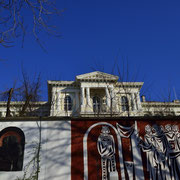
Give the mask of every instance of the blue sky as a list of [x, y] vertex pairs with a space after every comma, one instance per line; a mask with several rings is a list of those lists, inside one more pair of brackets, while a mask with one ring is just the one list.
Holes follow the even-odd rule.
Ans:
[[[123, 62], [128, 64], [129, 74], [130, 79], [134, 79], [134, 74], [138, 74], [136, 80], [145, 82], [143, 92], [152, 100], [162, 98], [167, 95], [168, 89], [171, 89], [171, 93], [175, 89], [177, 96], [180, 96], [180, 82], [179, 84], [180, 71], [180, 1], [176, 0], [171, 1], [167, 0], [153, 0], [149, 1], [145, 0], [75, 0], [57, 0], [57, 8], [65, 10], [62, 15], [54, 21], [62, 35], [62, 38], [57, 38], [42, 34], [40, 36], [48, 53], [44, 52], [35, 41], [30, 33], [26, 35], [24, 48], [21, 48], [21, 39], [17, 39], [14, 47], [10, 48], [6, 48], [0, 47], [1, 57], [6, 61], [0, 61], [0, 91], [11, 87], [14, 81], [20, 81], [21, 77], [21, 63], [30, 75], [36, 73], [40, 72], [42, 76], [43, 88], [42, 99], [47, 100], [46, 80], [74, 80], [76, 75], [91, 72], [95, 70], [103, 70], [108, 73], [112, 72], [113, 66], [116, 62], [122, 71], [123, 67]], [[171, 99], [174, 99], [174, 92]], [[30, 16], [28, 19], [31, 22]]]

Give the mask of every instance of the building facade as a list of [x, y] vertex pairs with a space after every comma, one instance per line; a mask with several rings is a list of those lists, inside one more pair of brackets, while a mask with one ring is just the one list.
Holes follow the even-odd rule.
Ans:
[[[143, 85], [143, 82], [123, 82], [119, 81], [119, 78], [120, 77], [98, 71], [94, 72], [76, 76], [75, 81], [48, 81], [48, 102], [33, 102], [31, 112], [29, 112], [28, 116], [51, 116], [64, 117], [68, 116], [73, 117], [90, 117], [97, 116], [106, 117], [111, 116], [115, 117], [132, 116], [162, 116], [173, 115], [177, 116], [180, 115], [180, 101], [176, 100], [172, 102], [164, 102], [146, 101], [144, 96], [140, 97], [140, 91]], [[22, 106], [23, 102], [11, 102], [11, 116], [18, 116], [18, 113]], [[0, 116], [4, 117], [6, 113], [6, 108], [7, 102], [0, 102]]]
[[116, 76], [100, 72], [94, 72], [76, 76], [76, 81], [48, 81], [48, 86], [50, 98], [51, 106], [50, 116], [92, 116], [96, 115], [103, 116], [110, 116], [110, 115], [114, 116], [141, 115], [142, 113], [142, 108], [139, 93], [141, 88], [143, 84], [142, 82], [118, 82], [118, 76]]

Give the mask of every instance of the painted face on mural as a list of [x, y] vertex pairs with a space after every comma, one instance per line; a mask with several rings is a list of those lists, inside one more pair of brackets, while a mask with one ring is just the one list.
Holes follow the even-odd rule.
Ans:
[[173, 125], [172, 128], [173, 132], [179, 132], [179, 127], [177, 125]]
[[167, 124], [165, 127], [165, 131], [167, 132], [171, 132], [172, 130], [172, 128], [170, 124]]
[[145, 128], [146, 135], [147, 134], [149, 135], [152, 134], [152, 129], [150, 125], [146, 125]]
[[102, 126], [102, 128], [101, 132], [104, 134], [109, 134], [110, 132], [109, 127], [107, 126]]
[[156, 124], [155, 123], [152, 127], [152, 131], [154, 135], [160, 135], [161, 133], [161, 128]]

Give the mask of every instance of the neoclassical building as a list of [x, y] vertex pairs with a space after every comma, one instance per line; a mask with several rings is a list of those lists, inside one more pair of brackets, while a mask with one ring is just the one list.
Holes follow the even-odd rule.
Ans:
[[[102, 72], [97, 71], [88, 73], [76, 76], [75, 81], [48, 81], [48, 102], [35, 102], [32, 104], [33, 110], [27, 115], [32, 116], [51, 116], [64, 117], [68, 116], [73, 117], [92, 117], [97, 116], [102, 117], [106, 117], [137, 116], [162, 116], [173, 115], [177, 116], [180, 115], [180, 102], [176, 100], [172, 102], [164, 102], [146, 101], [144, 96], [140, 97], [140, 91], [143, 85], [143, 82], [120, 82], [119, 77], [114, 75], [109, 74]], [[21, 107], [23, 102], [11, 102], [11, 112], [12, 116], [18, 116], [18, 111]], [[0, 102], [0, 112], [1, 117], [5, 116], [6, 112], [6, 102]]]
[[139, 92], [143, 84], [142, 82], [118, 82], [118, 76], [116, 76], [96, 71], [96, 72], [89, 73], [77, 76], [75, 81], [48, 81], [49, 98], [49, 102], [51, 102], [51, 107], [50, 116], [90, 116], [97, 115], [104, 116], [115, 115], [119, 116], [120, 115], [124, 116], [131, 115], [142, 115], [142, 109]]

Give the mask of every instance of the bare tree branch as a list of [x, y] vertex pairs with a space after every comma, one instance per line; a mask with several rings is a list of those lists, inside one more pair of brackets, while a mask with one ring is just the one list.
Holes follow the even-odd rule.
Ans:
[[[58, 10], [56, 5], [55, 0], [0, 0], [0, 44], [5, 47], [10, 47], [13, 45], [14, 39], [18, 37], [22, 37], [22, 47], [24, 42], [24, 38], [28, 29], [29, 28], [39, 45], [44, 49], [43, 45], [39, 37], [39, 33], [43, 31], [51, 35], [56, 36], [60, 36], [56, 26], [51, 25], [53, 17], [54, 18], [62, 14], [63, 10]], [[32, 17], [32, 18], [31, 22], [29, 22], [28, 16]]]
[[[36, 73], [33, 78], [28, 76], [26, 72], [22, 69], [22, 81], [18, 88], [15, 88], [15, 83], [12, 89], [11, 87], [10, 90], [5, 91], [1, 93], [0, 94], [0, 98], [5, 101], [7, 101], [6, 116], [7, 117], [11, 116], [11, 112], [10, 108], [11, 106], [11, 102], [14, 101], [18, 102], [18, 101], [22, 102], [22, 104], [19, 110], [19, 116], [24, 116], [28, 114], [26, 113], [30, 113], [33, 111], [32, 102], [36, 102], [40, 100], [41, 94], [41, 78], [40, 74], [36, 75]], [[18, 109], [16, 109], [16, 112], [18, 112]]]

